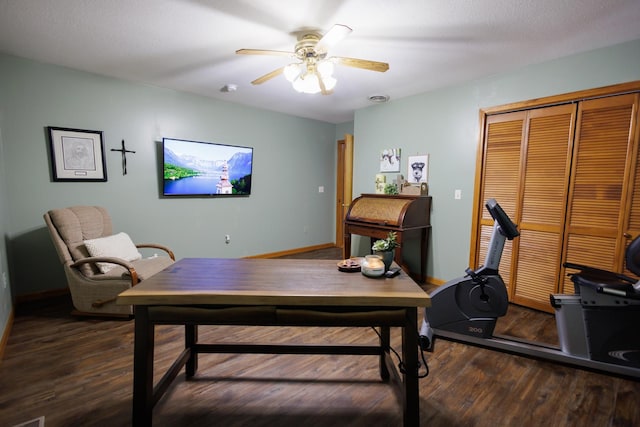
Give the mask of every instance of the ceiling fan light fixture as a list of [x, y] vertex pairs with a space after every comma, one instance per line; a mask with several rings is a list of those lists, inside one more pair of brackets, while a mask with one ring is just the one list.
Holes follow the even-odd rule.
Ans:
[[319, 62], [317, 66], [317, 70], [323, 78], [330, 78], [332, 75], [334, 71], [334, 63], [328, 60], [324, 60], [324, 61]]
[[285, 76], [285, 77], [289, 82], [293, 82], [301, 75], [302, 69], [301, 64], [297, 63], [292, 63], [284, 67], [283, 72]]
[[[252, 81], [253, 86], [261, 84], [283, 74], [296, 91], [304, 93], [330, 95], [337, 82], [333, 75], [335, 65], [342, 65], [355, 68], [379, 72], [386, 72], [389, 68], [389, 64], [381, 62], [355, 58], [328, 56], [328, 50], [348, 35], [353, 30], [346, 25], [336, 24], [328, 32], [323, 35], [315, 31], [304, 33], [298, 32], [297, 42], [293, 52], [275, 50], [253, 49], [238, 49], [235, 54], [250, 55], [269, 55], [293, 57], [299, 63], [292, 63], [272, 71]], [[389, 97], [377, 98], [369, 97], [371, 102], [386, 102]]]
[[293, 86], [296, 91], [303, 93], [313, 94], [321, 92], [318, 76], [314, 73], [309, 72], [297, 78], [293, 83]]
[[330, 76], [323, 77], [316, 69], [305, 73], [296, 78], [292, 83], [293, 87], [297, 92], [311, 94], [316, 94], [323, 91], [320, 84], [322, 82], [325, 92], [331, 92], [337, 83], [336, 79]]
[[328, 76], [330, 77], [321, 77], [325, 87], [326, 91], [332, 91], [335, 87], [337, 83], [337, 81], [334, 77]]

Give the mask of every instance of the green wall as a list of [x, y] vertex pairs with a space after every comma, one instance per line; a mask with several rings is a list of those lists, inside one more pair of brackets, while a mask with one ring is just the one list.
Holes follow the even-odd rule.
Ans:
[[[390, 102], [357, 111], [355, 116], [354, 195], [374, 191], [374, 178], [378, 170], [378, 157], [381, 150], [389, 147], [402, 149], [402, 174], [407, 175], [407, 155], [429, 154], [429, 193], [433, 197], [431, 217], [432, 227], [427, 274], [438, 279], [447, 280], [463, 275], [469, 262], [472, 207], [477, 149], [479, 140], [479, 109], [536, 98], [625, 82], [640, 80], [640, 40], [512, 71], [453, 87]], [[367, 250], [368, 243], [361, 239], [354, 243], [360, 253]], [[462, 198], [454, 201], [454, 192], [457, 188], [462, 191]]]
[[335, 137], [336, 141], [344, 139], [344, 135], [347, 134], [352, 134], [353, 136], [354, 130], [354, 123], [352, 122], [346, 122], [344, 123], [338, 124], [334, 127], [336, 127]]
[[[42, 217], [47, 210], [79, 204], [102, 205], [110, 211], [116, 231], [127, 231], [135, 242], [158, 242], [170, 246], [178, 257], [240, 257], [334, 242], [335, 125], [247, 107], [184, 93], [104, 77], [59, 67], [40, 64], [8, 56], [0, 56], [0, 106], [3, 143], [2, 159], [6, 190], [2, 205], [9, 259], [13, 296], [67, 287]], [[246, 197], [168, 199], [159, 197], [159, 155], [162, 136], [254, 147], [252, 196]], [[105, 183], [52, 182], [45, 126], [56, 126], [104, 131], [108, 177]], [[128, 174], [123, 177], [120, 154], [110, 152], [110, 148], [119, 148], [122, 138], [135, 154], [128, 154]], [[223, 242], [226, 234], [232, 236], [230, 245]], [[325, 193], [318, 192], [318, 186], [325, 186]]]

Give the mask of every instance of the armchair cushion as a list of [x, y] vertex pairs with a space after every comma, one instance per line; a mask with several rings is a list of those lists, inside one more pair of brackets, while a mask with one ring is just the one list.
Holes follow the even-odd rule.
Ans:
[[[83, 241], [112, 235], [112, 225], [110, 216], [105, 208], [96, 206], [73, 206], [73, 207], [51, 210], [45, 215], [50, 222], [49, 226], [57, 249], [63, 264], [89, 257], [87, 249]], [[90, 277], [101, 272], [92, 264], [88, 263], [79, 267], [85, 276]]]
[[[114, 257], [123, 259], [127, 261], [141, 260], [142, 256], [128, 235], [128, 234], [122, 232], [106, 237], [83, 240], [89, 254], [93, 257]], [[96, 264], [102, 273], [106, 273], [110, 270], [116, 267], [116, 264], [101, 262]]]

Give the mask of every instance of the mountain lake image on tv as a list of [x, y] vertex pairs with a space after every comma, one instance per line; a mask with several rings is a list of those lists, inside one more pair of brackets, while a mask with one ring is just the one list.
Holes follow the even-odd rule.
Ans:
[[251, 192], [251, 183], [253, 152], [253, 148], [220, 144], [214, 143], [163, 138], [163, 196], [248, 196]]

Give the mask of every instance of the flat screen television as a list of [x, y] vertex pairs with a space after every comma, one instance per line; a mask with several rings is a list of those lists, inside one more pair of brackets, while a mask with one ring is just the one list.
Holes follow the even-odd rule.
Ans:
[[193, 141], [169, 138], [163, 138], [163, 196], [186, 196], [197, 197], [230, 196], [249, 196], [251, 192], [253, 153], [253, 148], [206, 142]]

